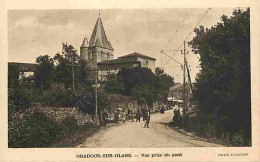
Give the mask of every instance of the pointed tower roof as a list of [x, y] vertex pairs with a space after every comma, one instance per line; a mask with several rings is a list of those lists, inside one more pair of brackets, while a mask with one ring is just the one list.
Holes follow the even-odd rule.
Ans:
[[82, 43], [81, 47], [88, 47], [88, 42], [87, 37], [84, 37], [83, 43]]
[[97, 38], [95, 43], [94, 46], [98, 47], [102, 47], [102, 45], [99, 39]]
[[97, 20], [93, 31], [89, 42], [89, 46], [91, 47], [99, 45], [99, 47], [105, 48], [107, 49], [114, 50], [111, 45], [106, 36], [105, 32], [100, 16], [99, 16]]

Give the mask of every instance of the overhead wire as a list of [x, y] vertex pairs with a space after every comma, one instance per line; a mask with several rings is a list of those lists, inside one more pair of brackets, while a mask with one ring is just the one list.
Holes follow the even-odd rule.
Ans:
[[[178, 32], [178, 30], [182, 29], [184, 22], [184, 18], [182, 21], [181, 27], [175, 31], [174, 35], [173, 33], [169, 40], [167, 44], [166, 44], [164, 48], [165, 48], [166, 50], [167, 46], [169, 46], [173, 38], [173, 36], [175, 36]], [[166, 64], [166, 65], [169, 64], [170, 60], [168, 57]], [[161, 59], [164, 59], [162, 57], [161, 55]], [[163, 68], [162, 64], [161, 67]], [[174, 40], [175, 42], [177, 41], [175, 40]], [[162, 61], [163, 63], [163, 60]], [[165, 67], [165, 66], [164, 65], [164, 67]]]
[[[180, 48], [184, 45], [184, 41], [186, 41], [194, 31], [194, 30], [200, 23], [208, 13], [211, 9], [212, 8], [208, 8], [201, 18], [199, 20], [194, 27], [191, 32], [189, 32], [188, 36], [187, 36], [177, 49], [176, 52], [173, 53], [173, 57], [175, 55]], [[165, 49], [171, 41], [173, 37], [171, 37], [168, 44], [166, 44]], [[184, 19], [182, 22], [181, 28], [181, 30], [184, 23]], [[178, 31], [177, 29], [174, 34], [175, 35]], [[168, 60], [166, 66], [169, 62], [169, 60]], [[162, 55], [161, 58], [162, 60]], [[162, 65], [161, 66], [163, 69]], [[161, 62], [162, 64], [162, 61]]]
[[[210, 10], [212, 9], [210, 8], [209, 7], [206, 11], [196, 24], [192, 30], [184, 40], [185, 42], [193, 32], [194, 30], [199, 24], [207, 14], [209, 11]], [[177, 50], [178, 50], [183, 46], [184, 42], [183, 42], [179, 45], [181, 46], [178, 46]], [[173, 55], [174, 55], [177, 53], [175, 52]]]

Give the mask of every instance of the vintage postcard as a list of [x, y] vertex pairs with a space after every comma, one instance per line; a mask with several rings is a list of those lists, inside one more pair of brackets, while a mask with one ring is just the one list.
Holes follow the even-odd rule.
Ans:
[[259, 46], [259, 3], [252, 0], [231, 2], [221, 1], [151, 1], [75, 1], [71, 0], [59, 1], [19, 1], [13, 0], [1, 2], [2, 19], [1, 30], [1, 136], [1, 148], [0, 161], [256, 161], [260, 161], [259, 126]]

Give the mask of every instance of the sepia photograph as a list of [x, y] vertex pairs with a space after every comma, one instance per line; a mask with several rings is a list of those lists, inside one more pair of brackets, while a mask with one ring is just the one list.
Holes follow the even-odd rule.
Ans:
[[[251, 5], [231, 5], [224, 7], [201, 6], [167, 7], [105, 7], [75, 7], [39, 8], [35, 7], [13, 8], [7, 5], [6, 16], [6, 62], [2, 62], [6, 69], [6, 82], [1, 82], [1, 90], [6, 90], [6, 104], [2, 104], [6, 113], [1, 113], [6, 124], [4, 131], [5, 150], [4, 161], [34, 161], [44, 156], [42, 160], [57, 157], [51, 160], [68, 160], [79, 161], [83, 160], [160, 161], [178, 161], [195, 157], [197, 161], [205, 155], [205, 160], [221, 159], [221, 160], [257, 158], [253, 151], [259, 150], [259, 141], [253, 137], [260, 135], [256, 127], [256, 103], [257, 97], [254, 93], [257, 89], [255, 76], [256, 68], [254, 51], [256, 34], [251, 35], [255, 28], [252, 24], [256, 21], [255, 10]], [[10, 154], [17, 155], [11, 158]], [[18, 158], [26, 155], [26, 158]], [[211, 151], [208, 155], [206, 151]]]
[[183, 9], [133, 9], [125, 10], [115, 9], [93, 10], [8, 10], [8, 41], [9, 45], [8, 62], [8, 146], [17, 148], [34, 147], [161, 147], [251, 147], [251, 110], [250, 87], [250, 8], [207, 8], [193, 9], [185, 8]]

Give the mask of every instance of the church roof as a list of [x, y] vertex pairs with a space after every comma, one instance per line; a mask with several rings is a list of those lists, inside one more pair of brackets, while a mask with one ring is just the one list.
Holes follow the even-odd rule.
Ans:
[[88, 47], [88, 42], [87, 37], [84, 37], [83, 43], [82, 43], [81, 47]]
[[95, 42], [94, 46], [98, 47], [102, 47], [102, 45], [99, 39], [97, 38]]
[[135, 57], [139, 57], [148, 58], [153, 60], [157, 60], [154, 58], [150, 57], [143, 54], [137, 53], [139, 52], [135, 52], [127, 55], [121, 56], [118, 58], [124, 58]]
[[112, 50], [114, 50], [111, 45], [111, 44], [108, 40], [106, 36], [104, 28], [100, 17], [99, 16], [96, 22], [95, 26], [90, 39], [89, 44], [90, 47], [93, 47], [98, 45], [100, 47]]
[[131, 60], [125, 59], [115, 59], [107, 61], [99, 62], [98, 65], [103, 65], [114, 64], [118, 64], [133, 63], [140, 63], [140, 61]]

